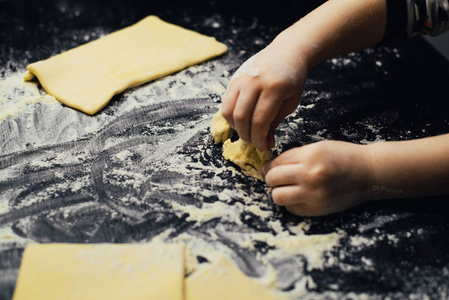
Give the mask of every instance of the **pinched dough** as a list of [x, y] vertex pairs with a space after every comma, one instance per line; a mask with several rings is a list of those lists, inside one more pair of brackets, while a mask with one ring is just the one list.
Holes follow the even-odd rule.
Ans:
[[273, 153], [269, 150], [264, 152], [260, 152], [251, 144], [239, 139], [233, 143], [230, 139], [232, 135], [232, 130], [229, 125], [223, 117], [220, 110], [214, 116], [211, 123], [210, 130], [216, 144], [223, 142], [223, 157], [239, 166], [245, 175], [254, 177], [263, 181], [263, 178], [260, 173], [262, 166], [273, 158]]

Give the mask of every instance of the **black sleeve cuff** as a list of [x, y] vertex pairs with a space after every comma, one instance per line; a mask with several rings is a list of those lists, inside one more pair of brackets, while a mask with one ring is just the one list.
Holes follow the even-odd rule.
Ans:
[[386, 29], [383, 41], [393, 40], [396, 39], [403, 38], [407, 37], [406, 27], [407, 27], [407, 0], [386, 0], [387, 8], [387, 22]]

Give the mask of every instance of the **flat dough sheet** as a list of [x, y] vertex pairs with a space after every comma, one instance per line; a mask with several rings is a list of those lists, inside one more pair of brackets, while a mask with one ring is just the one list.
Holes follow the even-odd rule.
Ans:
[[215, 262], [201, 264], [199, 268], [185, 280], [185, 300], [207, 300], [214, 299], [227, 300], [246, 299], [269, 300], [276, 300], [287, 299], [287, 297], [275, 292], [275, 280], [270, 278], [259, 279], [249, 277], [242, 272], [234, 263], [223, 257]]
[[103, 108], [113, 96], [127, 89], [180, 70], [220, 55], [227, 51], [227, 46], [219, 42], [215, 38], [206, 36], [163, 21], [155, 16], [149, 16], [133, 25], [86, 44], [39, 62], [33, 63], [27, 66], [28, 72], [25, 76], [25, 80], [31, 80], [36, 76], [46, 91], [64, 104], [89, 114], [94, 114]]
[[179, 300], [183, 299], [184, 264], [184, 246], [177, 244], [150, 243], [152, 244], [44, 244], [27, 246], [24, 253], [13, 300], [31, 299], [36, 300], [72, 300], [108, 299], [149, 300], [154, 299]]

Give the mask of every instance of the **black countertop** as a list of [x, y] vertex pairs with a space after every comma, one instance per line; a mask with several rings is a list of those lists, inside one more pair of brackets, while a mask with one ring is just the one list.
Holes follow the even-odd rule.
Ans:
[[[229, 46], [229, 53], [219, 58], [116, 96], [107, 107], [92, 118], [62, 105], [35, 102], [25, 105], [22, 110], [0, 121], [0, 201], [0, 228], [14, 233], [15, 239], [0, 238], [0, 299], [11, 299], [24, 245], [29, 242], [126, 243], [146, 241], [170, 229], [169, 239], [188, 234], [233, 249], [239, 266], [249, 275], [255, 276], [259, 273], [254, 251], [264, 256], [273, 246], [255, 239], [253, 251], [243, 248], [223, 233], [279, 233], [272, 223], [280, 224], [283, 230], [305, 221], [308, 225], [307, 236], [340, 233], [339, 245], [325, 253], [326, 261], [321, 268], [307, 268], [307, 256], [300, 256], [300, 264], [277, 264], [279, 273], [299, 272], [299, 277], [283, 286], [285, 290], [293, 289], [295, 281], [307, 275], [314, 280], [300, 299], [352, 299], [364, 296], [368, 299], [444, 299], [449, 294], [449, 212], [445, 207], [449, 196], [377, 201], [331, 216], [306, 219], [294, 216], [271, 203], [267, 187], [260, 182], [242, 175], [229, 163], [222, 160], [220, 147], [213, 145], [207, 126], [217, 109], [230, 76], [242, 62], [267, 44], [288, 24], [313, 8], [318, 3], [300, 5], [285, 1], [252, 3], [200, 1], [186, 3], [179, 1], [0, 1], [0, 79], [4, 82], [22, 73], [27, 64], [61, 52], [133, 23], [150, 14], [159, 15], [162, 19], [215, 37]], [[449, 132], [448, 97], [449, 70], [447, 61], [420, 38], [385, 43], [374, 48], [325, 61], [312, 70], [299, 108], [278, 128], [276, 153], [298, 146], [326, 139], [366, 143], [385, 140], [407, 140]], [[170, 203], [199, 208], [221, 201], [220, 195], [226, 195], [226, 206], [239, 211], [236, 217], [213, 217], [200, 225], [189, 218], [189, 213], [177, 213]], [[19, 88], [3, 93], [0, 87], [0, 97], [23, 97]], [[240, 208], [258, 204], [268, 217]]]

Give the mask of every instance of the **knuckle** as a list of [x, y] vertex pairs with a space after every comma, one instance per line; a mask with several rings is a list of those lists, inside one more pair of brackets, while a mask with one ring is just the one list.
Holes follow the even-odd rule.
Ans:
[[240, 86], [238, 87], [243, 88], [254, 87], [256, 84], [257, 86], [257, 77], [254, 77], [247, 74], [242, 74], [238, 77], [234, 79], [233, 80], [233, 84], [236, 86]]
[[233, 114], [232, 109], [226, 105], [223, 104], [222, 108], [221, 109], [222, 116], [226, 119], [227, 119], [227, 120], [232, 118]]
[[281, 76], [270, 76], [267, 80], [266, 84], [265, 84], [268, 89], [274, 89], [276, 90], [284, 86], [285, 84], [285, 79]]
[[339, 172], [339, 166], [331, 162], [325, 161], [319, 161], [320, 159], [319, 157], [314, 159], [312, 158], [315, 162], [306, 172], [304, 176], [304, 181], [312, 187], [316, 188], [317, 187], [332, 186], [332, 184], [337, 178], [341, 172]]
[[234, 111], [233, 114], [233, 119], [238, 123], [246, 123], [248, 118], [247, 118], [246, 114], [242, 111]]
[[315, 185], [320, 185], [324, 184], [328, 182], [332, 179], [332, 175], [333, 173], [330, 167], [326, 165], [319, 165], [314, 168], [310, 171], [310, 175], [309, 176], [311, 180], [311, 182]]
[[258, 115], [254, 115], [256, 116], [253, 116], [252, 122], [253, 126], [262, 127], [264, 128], [266, 123], [266, 118], [264, 116]]
[[313, 147], [313, 153], [315, 153], [317, 155], [323, 155], [328, 154], [332, 147], [332, 141], [321, 141], [311, 144], [310, 143], [310, 147]]

